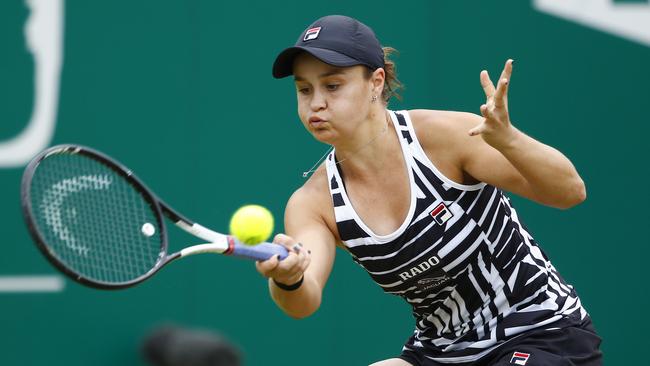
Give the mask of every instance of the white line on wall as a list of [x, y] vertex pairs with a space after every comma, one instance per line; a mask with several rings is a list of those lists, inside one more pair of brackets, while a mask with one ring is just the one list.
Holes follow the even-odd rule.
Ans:
[[650, 47], [650, 5], [647, 1], [634, 3], [618, 2], [611, 0], [534, 0], [533, 5], [537, 10], [576, 22], [583, 25], [601, 30], [645, 45]]
[[7, 275], [3, 276], [0, 276], [0, 293], [19, 293], [52, 292], [61, 292], [65, 286], [65, 282], [62, 276], [54, 275]]

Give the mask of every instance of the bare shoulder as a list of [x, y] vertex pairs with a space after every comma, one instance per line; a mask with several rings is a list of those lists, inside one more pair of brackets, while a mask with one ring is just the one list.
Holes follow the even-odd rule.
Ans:
[[329, 192], [327, 175], [325, 166], [321, 165], [303, 185], [292, 194], [288, 201], [285, 214], [285, 222], [288, 229], [303, 225], [309, 222], [313, 223], [317, 222], [325, 224], [330, 231], [338, 238], [335, 221], [332, 200]]
[[289, 200], [288, 205], [297, 206], [296, 208], [315, 209], [321, 208], [326, 201], [330, 202], [327, 175], [324, 165], [321, 165], [307, 180], [304, 184], [293, 193]]
[[480, 116], [472, 113], [459, 111], [441, 110], [418, 109], [414, 109], [408, 111], [411, 118], [414, 123], [421, 121], [425, 123], [452, 123], [455, 121], [460, 121], [469, 119], [473, 119]]
[[469, 140], [467, 132], [480, 123], [482, 117], [472, 113], [455, 111], [433, 110], [418, 109], [416, 110], [409, 110], [409, 114], [418, 138], [422, 146], [426, 149], [438, 146], [457, 145], [458, 139], [465, 140]]
[[413, 110], [409, 113], [420, 145], [431, 162], [448, 178], [458, 183], [467, 184], [474, 184], [478, 181], [465, 171], [464, 166], [471, 155], [483, 142], [483, 140], [469, 135], [469, 131], [482, 122], [482, 117], [471, 113], [451, 111], [429, 110]]

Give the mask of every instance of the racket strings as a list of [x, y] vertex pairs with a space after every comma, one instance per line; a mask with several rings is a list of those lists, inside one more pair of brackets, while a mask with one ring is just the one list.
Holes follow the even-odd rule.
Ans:
[[[32, 179], [31, 196], [36, 225], [53, 256], [76, 273], [93, 281], [114, 284], [132, 281], [150, 271], [160, 258], [161, 244], [158, 216], [141, 193], [122, 176], [106, 165], [82, 154], [60, 153], [48, 157], [41, 162]], [[143, 227], [148, 224], [153, 228], [153, 232], [145, 232]]]

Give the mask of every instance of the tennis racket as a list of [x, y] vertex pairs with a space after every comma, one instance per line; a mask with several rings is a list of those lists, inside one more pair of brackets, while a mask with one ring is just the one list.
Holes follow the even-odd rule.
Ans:
[[[133, 286], [151, 277], [164, 266], [180, 258], [201, 253], [217, 253], [258, 260], [266, 260], [277, 254], [282, 260], [289, 254], [282, 245], [263, 243], [253, 246], [244, 245], [234, 237], [216, 232], [191, 221], [178, 213], [158, 198], [128, 169], [108, 156], [87, 147], [75, 145], [58, 145], [39, 153], [26, 167], [21, 184], [21, 199], [24, 217], [31, 235], [40, 250], [53, 265], [73, 280], [90, 287], [102, 289], [118, 289]], [[187, 247], [173, 254], [168, 254], [168, 236], [163, 216], [185, 231], [208, 242]]]

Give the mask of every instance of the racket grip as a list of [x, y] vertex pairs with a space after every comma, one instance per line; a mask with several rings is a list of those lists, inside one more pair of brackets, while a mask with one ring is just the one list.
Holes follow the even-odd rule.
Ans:
[[234, 256], [263, 261], [269, 259], [275, 255], [279, 255], [279, 259], [282, 260], [286, 258], [289, 254], [286, 248], [280, 245], [271, 243], [262, 243], [251, 246], [235, 243], [232, 250], [229, 254]]

